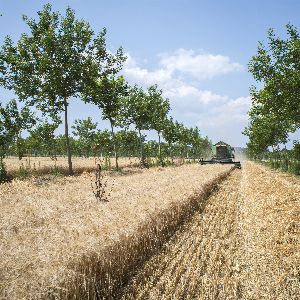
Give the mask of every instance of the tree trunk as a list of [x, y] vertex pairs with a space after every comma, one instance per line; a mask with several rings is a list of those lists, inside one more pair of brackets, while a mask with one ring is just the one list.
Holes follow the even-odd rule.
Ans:
[[20, 141], [21, 139], [21, 134], [20, 132], [17, 136], [17, 140], [16, 143], [17, 145], [18, 159], [21, 160], [23, 155], [22, 156], [21, 149]]
[[114, 131], [113, 121], [111, 120], [110, 119], [111, 131], [113, 139], [114, 150], [115, 160], [115, 165], [117, 170], [119, 169], [118, 162], [118, 148], [116, 143], [116, 139]]
[[161, 152], [161, 138], [159, 130], [158, 132], [158, 153], [160, 165], [163, 166], [163, 164]]
[[68, 106], [67, 99], [65, 96], [64, 100], [64, 104], [65, 120], [65, 132], [66, 144], [68, 160], [68, 175], [71, 176], [73, 175], [72, 161], [72, 157], [70, 143], [69, 139], [68, 122], [68, 112], [67, 110]]
[[144, 147], [143, 143], [142, 136], [140, 129], [138, 129], [140, 140], [140, 160], [141, 166], [145, 167], [143, 166], [145, 166], [144, 153]]
[[169, 142], [168, 144], [169, 150], [168, 148], [169, 152], [168, 150], [169, 154], [169, 157], [171, 158], [171, 162], [173, 166], [174, 162], [173, 154], [171, 146], [171, 142]]

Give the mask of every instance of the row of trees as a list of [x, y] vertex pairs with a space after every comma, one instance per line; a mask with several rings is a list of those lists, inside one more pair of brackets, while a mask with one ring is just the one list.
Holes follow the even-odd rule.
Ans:
[[[15, 92], [24, 107], [18, 109], [16, 100], [10, 101], [6, 106], [0, 105], [1, 112], [0, 119], [0, 148], [1, 158], [10, 151], [16, 150], [20, 158], [22, 146], [40, 152], [44, 151], [57, 153], [59, 141], [64, 141], [68, 159], [69, 175], [73, 175], [72, 160], [72, 150], [87, 155], [87, 149], [97, 149], [90, 146], [97, 145], [103, 149], [104, 145], [112, 145], [117, 167], [118, 168], [119, 145], [123, 137], [132, 139], [132, 143], [138, 140], [141, 163], [144, 164], [144, 130], [155, 130], [158, 136], [157, 155], [163, 164], [161, 137], [163, 137], [170, 148], [175, 145], [186, 150], [191, 148], [199, 154], [209, 147], [209, 141], [200, 136], [198, 128], [188, 128], [169, 117], [170, 106], [169, 100], [164, 98], [158, 86], [154, 85], [145, 90], [135, 84], [132, 88], [122, 76], [118, 75], [126, 58], [121, 47], [114, 53], [109, 52], [106, 47], [106, 29], [102, 30], [99, 34], [95, 35], [89, 24], [82, 20], [76, 20], [74, 11], [68, 7], [64, 16], [52, 11], [51, 5], [47, 4], [38, 14], [38, 21], [24, 16], [23, 18], [29, 28], [29, 33], [24, 33], [16, 44], [7, 36], [0, 52], [0, 85]], [[75, 101], [75, 98], [80, 98], [86, 103], [91, 103], [95, 105], [101, 110], [102, 118], [110, 122], [110, 134], [106, 131], [97, 131], [97, 125], [90, 118], [83, 120], [76, 120], [73, 126], [73, 132], [75, 139], [70, 137], [68, 119], [68, 108], [70, 101]], [[64, 116], [64, 137], [55, 137], [54, 132], [60, 124], [62, 112]], [[25, 139], [20, 138], [23, 130], [29, 131], [29, 137]], [[32, 110], [41, 112], [42, 116], [38, 118], [33, 114]], [[116, 133], [116, 127], [122, 130]], [[44, 150], [39, 150], [42, 144]]]
[[[140, 156], [141, 142], [141, 138], [136, 130], [125, 129], [117, 131], [113, 137], [111, 131], [98, 129], [98, 124], [93, 122], [91, 118], [75, 120], [72, 126], [72, 135], [69, 139], [73, 155], [84, 157], [95, 156], [111, 157], [117, 147], [120, 156], [127, 157], [133, 156], [136, 157]], [[21, 118], [22, 110], [16, 112], [17, 119], [9, 118], [10, 124], [6, 128], [17, 129], [14, 134], [10, 131], [12, 135], [5, 145], [5, 153], [8, 155], [18, 155], [20, 160], [24, 155], [35, 156], [48, 156], [54, 159], [58, 156], [65, 156], [66, 152], [66, 140], [64, 135], [55, 135], [55, 131], [61, 122], [53, 123], [46, 121], [37, 122], [35, 118], [24, 124], [16, 123]], [[206, 153], [210, 146], [210, 141], [206, 138], [201, 137], [197, 128], [186, 128], [181, 124], [175, 121], [173, 136], [170, 131], [165, 130], [161, 133], [166, 142], [146, 141], [145, 136], [142, 134], [143, 152], [144, 157], [159, 157], [160, 153], [162, 159], [167, 157], [196, 158], [205, 156], [209, 153]], [[25, 124], [27, 128], [28, 136], [24, 138], [21, 134]], [[11, 103], [8, 103], [4, 110], [6, 114], [12, 107]]]
[[[300, 79], [299, 75], [300, 65], [300, 38], [299, 31], [293, 26], [289, 24], [286, 26], [287, 32], [287, 37], [283, 39], [275, 35], [273, 28], [269, 30], [267, 36], [267, 44], [259, 43], [257, 54], [253, 56], [249, 63], [249, 70], [262, 88], [251, 87], [252, 106], [249, 113], [250, 118], [248, 126], [243, 133], [249, 137], [248, 150], [248, 154], [253, 157], [270, 156], [269, 152], [271, 148], [274, 153], [279, 151], [280, 147], [288, 142], [289, 135], [300, 128]], [[300, 159], [300, 152], [299, 141], [294, 141], [294, 147], [293, 151], [283, 151], [295, 159]]]

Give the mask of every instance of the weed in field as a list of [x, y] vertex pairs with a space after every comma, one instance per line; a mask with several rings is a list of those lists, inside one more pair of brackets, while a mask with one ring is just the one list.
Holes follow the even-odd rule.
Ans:
[[109, 201], [108, 198], [110, 195], [110, 193], [106, 193], [107, 183], [107, 179], [105, 179], [101, 169], [101, 165], [99, 162], [96, 166], [95, 177], [94, 179], [91, 179], [91, 185], [93, 193], [95, 197], [98, 201], [108, 202]]
[[50, 174], [56, 177], [61, 176], [63, 176], [63, 172], [62, 169], [55, 164], [55, 166], [51, 168]]
[[25, 167], [23, 163], [21, 163], [21, 164], [18, 171], [17, 176], [18, 178], [23, 179], [27, 178], [29, 176], [30, 172], [30, 165], [29, 167], [26, 163]]

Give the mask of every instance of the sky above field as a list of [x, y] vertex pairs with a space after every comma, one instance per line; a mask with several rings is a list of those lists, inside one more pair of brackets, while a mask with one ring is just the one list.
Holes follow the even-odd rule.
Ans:
[[[122, 72], [131, 84], [137, 83], [145, 87], [157, 83], [171, 103], [171, 116], [188, 126], [198, 126], [202, 135], [207, 136], [215, 142], [223, 140], [235, 146], [246, 146], [247, 139], [241, 132], [247, 124], [247, 112], [250, 107], [249, 87], [255, 83], [247, 69], [248, 60], [256, 53], [258, 41], [266, 41], [266, 31], [271, 27], [281, 36], [285, 36], [285, 25], [289, 22], [300, 29], [299, 13], [300, 9], [300, 1], [294, 0], [275, 1], [268, 0], [252, 1], [230, 0], [209, 1], [193, 0], [146, 0], [74, 1], [0, 0], [0, 41], [2, 45], [5, 36], [10, 35], [15, 42], [28, 28], [22, 20], [23, 14], [36, 18], [37, 12], [47, 3], [51, 3], [54, 9], [63, 13], [68, 5], [74, 9], [78, 18], [82, 18], [90, 23], [95, 32], [99, 32], [103, 27], [107, 28], [107, 43], [109, 50], [113, 51], [122, 46], [128, 57]], [[100, 128], [108, 127], [108, 123], [101, 121], [101, 113], [95, 106], [83, 104], [78, 98], [70, 103], [70, 120], [92, 116], [99, 124]], [[12, 92], [0, 88], [0, 101], [5, 102], [14, 96]], [[151, 133], [150, 138], [156, 137]]]

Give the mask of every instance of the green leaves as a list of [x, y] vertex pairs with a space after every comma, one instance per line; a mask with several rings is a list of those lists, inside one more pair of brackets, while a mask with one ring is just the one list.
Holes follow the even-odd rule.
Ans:
[[17, 100], [13, 99], [7, 103], [6, 106], [2, 106], [0, 102], [0, 148], [1, 156], [5, 156], [4, 155], [9, 145], [14, 141], [16, 141], [19, 148], [20, 143], [21, 131], [30, 129], [36, 122], [36, 116], [31, 112], [27, 106], [22, 107], [24, 108], [19, 109], [16, 101]]
[[267, 45], [259, 43], [257, 54], [251, 58], [248, 66], [250, 71], [255, 79], [263, 84], [263, 88], [259, 91], [254, 87], [251, 88], [250, 93], [252, 97], [252, 106], [249, 113], [250, 119], [249, 125], [244, 132], [250, 139], [249, 146], [255, 152], [265, 151], [270, 146], [276, 146], [281, 143], [286, 143], [288, 139], [288, 134], [300, 127], [300, 78], [299, 74], [300, 62], [300, 37], [297, 29], [289, 23], [286, 27], [287, 31], [287, 39], [282, 39], [276, 36], [273, 29], [269, 30], [267, 36]]
[[75, 122], [73, 126], [72, 125], [73, 131], [73, 135], [78, 138], [79, 143], [81, 147], [82, 148], [83, 148], [85, 152], [85, 156], [88, 157], [91, 149], [92, 149], [95, 144], [96, 134], [97, 123], [93, 123], [91, 118], [89, 116], [87, 119], [79, 120], [75, 120]]
[[163, 130], [167, 119], [167, 116], [170, 110], [170, 107], [169, 100], [162, 97], [162, 90], [159, 90], [157, 85], [154, 85], [149, 87], [147, 91], [148, 92], [147, 99], [148, 97], [148, 102], [151, 109], [148, 114], [151, 114], [150, 121], [150, 128], [157, 131], [159, 133]]
[[122, 98], [128, 95], [128, 90], [129, 86], [122, 76], [116, 78], [113, 76], [104, 76], [101, 78], [97, 79], [93, 85], [83, 92], [83, 97], [84, 101], [94, 104], [99, 107], [102, 111], [102, 118], [108, 120], [115, 125], [115, 124], [120, 125], [121, 119]]

